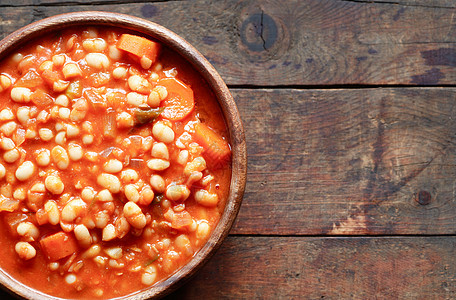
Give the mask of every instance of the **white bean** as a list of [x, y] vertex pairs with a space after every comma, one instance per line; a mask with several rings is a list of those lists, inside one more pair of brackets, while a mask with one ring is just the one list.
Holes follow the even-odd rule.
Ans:
[[89, 231], [85, 225], [79, 224], [74, 229], [74, 233], [76, 238], [81, 246], [85, 248], [89, 247], [92, 243], [92, 236], [91, 236]]
[[6, 108], [0, 111], [0, 121], [9, 121], [14, 120], [15, 117], [13, 113], [10, 108]]
[[129, 104], [137, 107], [145, 105], [147, 102], [147, 96], [136, 92], [131, 92], [127, 94], [127, 103]]
[[26, 199], [27, 195], [27, 193], [25, 189], [23, 188], [18, 188], [14, 191], [13, 196], [14, 199], [22, 201]]
[[170, 162], [166, 160], [160, 159], [150, 159], [147, 163], [147, 167], [155, 171], [161, 171], [166, 169], [170, 166]]
[[142, 56], [140, 59], [140, 64], [143, 69], [149, 69], [151, 66], [153, 62], [151, 59], [145, 56]]
[[55, 104], [63, 107], [67, 107], [69, 104], [69, 99], [66, 95], [62, 94], [63, 95], [60, 95], [56, 98], [55, 103]]
[[184, 165], [186, 164], [188, 160], [189, 154], [188, 150], [181, 150], [179, 153], [177, 160], [178, 163], [182, 165]]
[[118, 60], [122, 57], [122, 53], [115, 45], [111, 45], [110, 47], [109, 45], [108, 53], [109, 57], [114, 60]]
[[122, 170], [123, 166], [122, 162], [116, 159], [111, 159], [104, 163], [103, 168], [103, 169], [105, 172], [114, 174], [119, 172]]
[[64, 184], [60, 178], [60, 177], [54, 175], [50, 175], [46, 177], [45, 182], [45, 186], [48, 191], [55, 195], [58, 195], [62, 193], [64, 189]]
[[7, 136], [11, 136], [16, 130], [17, 129], [17, 125], [14, 121], [10, 121], [0, 126], [0, 132]]
[[171, 143], [174, 139], [175, 135], [173, 130], [169, 127], [159, 122], [156, 122], [158, 123], [154, 124], [152, 132], [154, 137], [160, 141], [166, 143]]
[[3, 164], [0, 163], [0, 179], [3, 179], [5, 177], [6, 173], [6, 169]]
[[137, 172], [135, 170], [131, 169], [126, 169], [121, 172], [121, 179], [123, 183], [134, 183], [138, 180], [139, 176]]
[[175, 240], [175, 244], [178, 249], [179, 249], [184, 253], [188, 255], [191, 255], [193, 252], [190, 241], [187, 235], [186, 234], [182, 234], [178, 236], [177, 236]]
[[107, 44], [105, 40], [101, 38], [90, 38], [92, 39], [87, 39], [83, 41], [82, 45], [85, 51], [86, 50], [88, 52], [100, 52], [104, 51], [107, 47]]
[[0, 146], [3, 150], [7, 151], [8, 150], [12, 150], [16, 146], [12, 139], [4, 137], [0, 141]]
[[149, 95], [147, 101], [148, 105], [151, 107], [155, 108], [159, 106], [161, 101], [160, 98], [160, 94], [159, 96], [158, 92], [153, 90]]
[[55, 143], [59, 145], [63, 145], [66, 144], [66, 132], [59, 132], [55, 137]]
[[165, 191], [165, 187], [166, 188], [164, 179], [159, 175], [152, 175], [150, 179], [150, 183], [152, 187], [155, 191], [159, 193], [163, 193]]
[[65, 79], [68, 79], [76, 77], [82, 76], [82, 72], [78, 65], [74, 63], [68, 63], [63, 67], [62, 72], [63, 74]]
[[99, 53], [88, 53], [85, 58], [86, 61], [89, 66], [98, 69], [105, 69], [109, 67], [110, 63], [109, 59], [105, 54]]
[[172, 185], [167, 188], [166, 192], [166, 196], [169, 200], [176, 201], [184, 201], [188, 198], [190, 194], [190, 190], [188, 189], [186, 185]]
[[142, 284], [151, 286], [156, 280], [157, 276], [157, 270], [155, 266], [154, 265], [150, 265], [146, 267], [143, 274], [142, 275], [141, 280]]
[[15, 173], [17, 179], [21, 181], [24, 181], [32, 177], [32, 176], [35, 171], [35, 165], [30, 161], [25, 161], [19, 166]]
[[111, 193], [108, 189], [104, 189], [99, 192], [98, 193], [96, 196], [97, 200], [101, 202], [108, 202], [113, 201], [113, 197]]
[[104, 251], [107, 255], [113, 259], [120, 259], [122, 256], [123, 252], [121, 247], [112, 247], [104, 250]]
[[70, 285], [74, 284], [77, 280], [77, 277], [73, 274], [69, 274], [65, 276], [65, 282]]
[[30, 100], [31, 95], [31, 91], [29, 88], [21, 87], [13, 87], [11, 91], [11, 99], [16, 102], [23, 103], [29, 102]]
[[213, 207], [217, 205], [218, 203], [218, 198], [217, 194], [214, 193], [214, 194], [208, 192], [208, 191], [201, 189], [197, 191], [196, 191], [194, 195], [194, 197], [197, 203], [203, 206], [209, 207]]
[[81, 216], [86, 209], [86, 204], [83, 200], [79, 199], [74, 199], [76, 200], [72, 200], [66, 204], [62, 210], [61, 215], [62, 220], [66, 222], [73, 222], [77, 217]]
[[196, 157], [196, 158], [192, 160], [193, 161], [187, 163], [185, 167], [183, 172], [185, 176], [190, 176], [190, 174], [196, 171], [201, 172], [206, 169], [206, 162], [204, 158], [202, 157]]
[[112, 72], [113, 77], [116, 79], [121, 79], [126, 77], [127, 73], [127, 69], [123, 67], [116, 67]]
[[200, 222], [198, 225], [196, 232], [196, 235], [197, 239], [201, 240], [205, 240], [208, 236], [210, 232], [210, 225], [206, 222]]
[[152, 87], [150, 83], [145, 79], [142, 77], [138, 75], [133, 75], [129, 77], [127, 82], [130, 89], [135, 92], [144, 93], [148, 93]]
[[32, 245], [27, 242], [18, 242], [15, 246], [15, 250], [21, 259], [28, 260], [34, 258], [36, 255], [36, 250]]
[[103, 228], [102, 235], [102, 240], [105, 241], [109, 241], [115, 238], [116, 238], [116, 232], [115, 228], [113, 224], [109, 224], [105, 227]]
[[91, 202], [94, 198], [96, 193], [90, 188], [89, 187], [85, 187], [81, 192], [81, 197], [84, 201], [89, 202]]
[[62, 107], [58, 109], [58, 114], [60, 118], [66, 120], [70, 118], [71, 110], [69, 108], [65, 107]]
[[19, 107], [17, 110], [17, 117], [20, 123], [25, 124], [30, 118], [30, 108], [28, 107]]
[[129, 201], [124, 206], [123, 211], [124, 215], [127, 220], [134, 228], [141, 229], [145, 227], [147, 221], [145, 216], [142, 212], [138, 205], [133, 202]]
[[70, 124], [68, 124], [66, 128], [66, 133], [68, 138], [70, 138], [78, 136], [80, 132], [79, 128], [77, 126]]
[[69, 157], [71, 160], [76, 161], [80, 160], [83, 156], [83, 151], [81, 146], [79, 145], [74, 143], [70, 143], [68, 147], [68, 151]]
[[20, 154], [19, 150], [15, 148], [15, 149], [10, 150], [5, 152], [3, 155], [3, 159], [8, 163], [13, 163], [19, 159], [20, 155]]
[[51, 161], [51, 152], [47, 149], [44, 148], [37, 151], [36, 158], [35, 157], [37, 165], [41, 167], [46, 167]]
[[160, 142], [162, 143], [157, 143], [153, 145], [151, 152], [151, 154], [153, 157], [162, 159], [167, 160], [169, 159], [169, 154], [167, 146], [164, 143]]
[[104, 188], [108, 189], [111, 193], [118, 193], [120, 190], [121, 185], [120, 181], [115, 175], [104, 173], [101, 174], [97, 176], [97, 183]]
[[53, 131], [47, 128], [42, 128], [40, 129], [39, 129], [38, 133], [40, 137], [43, 141], [50, 141], [54, 136]]
[[38, 239], [40, 234], [39, 230], [33, 223], [29, 222], [21, 222], [17, 227], [17, 233], [21, 236], [25, 237], [29, 239], [29, 241], [34, 241]]
[[87, 134], [85, 135], [84, 135], [82, 140], [85, 145], [89, 145], [93, 143], [94, 137], [93, 135]]
[[57, 166], [58, 168], [63, 170], [68, 168], [70, 160], [69, 159], [67, 151], [62, 147], [60, 146], [55, 146], [51, 151], [51, 157], [53, 161]]
[[137, 203], [140, 199], [140, 195], [135, 185], [131, 184], [127, 184], [129, 185], [126, 185], [124, 191], [126, 198], [130, 201]]
[[57, 225], [60, 221], [60, 212], [57, 205], [55, 201], [51, 200], [50, 200], [46, 202], [44, 206], [44, 209], [48, 216], [48, 220], [50, 224], [55, 225]]
[[2, 92], [7, 89], [12, 85], [12, 80], [7, 75], [3, 74], [1, 74], [0, 77], [0, 92]]

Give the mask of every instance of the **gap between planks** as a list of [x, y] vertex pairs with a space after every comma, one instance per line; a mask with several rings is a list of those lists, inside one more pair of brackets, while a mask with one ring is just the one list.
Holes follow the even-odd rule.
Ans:
[[352, 84], [330, 85], [251, 85], [245, 84], [241, 85], [233, 84], [227, 84], [229, 89], [271, 89], [281, 90], [294, 89], [310, 90], [317, 89], [323, 90], [342, 89], [362, 89], [385, 88], [403, 88], [407, 89], [430, 88], [455, 88], [456, 84], [430, 85], [419, 85], [397, 84], [374, 84], [370, 85], [362, 84]]
[[378, 4], [383, 5], [381, 4], [388, 5], [398, 5], [406, 7], [417, 7], [432, 8], [445, 9], [452, 8], [452, 6], [431, 5], [421, 4], [415, 4], [407, 3], [396, 1], [386, 1], [366, 0], [341, 0], [341, 2], [359, 3], [364, 4]]
[[175, 2], [180, 2], [184, 0], [139, 0], [131, 1], [109, 0], [100, 1], [92, 1], [88, 2], [80, 1], [67, 1], [42, 3], [32, 4], [34, 3], [19, 4], [15, 5], [11, 4], [0, 4], [0, 8], [8, 8], [29, 7], [48, 7], [71, 6], [91, 6], [114, 5], [136, 4], [147, 3], [152, 3]]
[[282, 235], [278, 234], [242, 234], [236, 233], [238, 234], [229, 234], [229, 237], [233, 237], [248, 238], [252, 237], [263, 238], [332, 238], [349, 239], [354, 238], [352, 239], [359, 238], [415, 238], [424, 237], [422, 238], [431, 237], [456, 237], [456, 234], [394, 234], [390, 235], [386, 234], [375, 234], [369, 235], [365, 234], [341, 235], [336, 235], [330, 234], [326, 235], [320, 234], [315, 235], [299, 234], [294, 235], [292, 234], [286, 234]]

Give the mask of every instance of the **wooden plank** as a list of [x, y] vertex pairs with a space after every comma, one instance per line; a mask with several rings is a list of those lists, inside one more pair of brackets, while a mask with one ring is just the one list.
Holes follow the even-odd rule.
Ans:
[[390, 4], [392, 3], [401, 5], [412, 6], [422, 6], [426, 7], [443, 8], [454, 8], [456, 7], [456, 3], [452, 0], [434, 0], [430, 1], [426, 0], [397, 0], [393, 1], [389, 0], [373, 0], [375, 1], [369, 0], [343, 0], [346, 1], [370, 3], [374, 2], [377, 3], [383, 3]]
[[[456, 295], [456, 267], [454, 263], [456, 252], [456, 237], [350, 238], [271, 237], [239, 237], [229, 236], [215, 256], [190, 281], [177, 291], [163, 299], [201, 299], [203, 294], [205, 299], [303, 299], [379, 299], [454, 299]], [[0, 299], [11, 299], [5, 292], [0, 291]]]
[[456, 267], [454, 263], [456, 241], [455, 237], [447, 237], [375, 238], [310, 238], [288, 237], [277, 238], [271, 237], [229, 237], [218, 252], [202, 270], [188, 284], [166, 299], [201, 299], [202, 295], [207, 299], [415, 299], [454, 299], [456, 295]]
[[373, 3], [331, 0], [285, 1], [235, 0], [214, 2], [207, 0], [196, 1], [91, 5], [3, 7], [0, 13], [0, 32], [2, 36], [26, 24], [55, 14], [72, 11], [98, 10], [119, 12], [141, 17], [159, 23], [181, 35], [200, 50], [216, 67], [229, 85], [256, 85], [260, 86], [283, 85], [385, 84], [438, 85], [454, 84], [456, 77], [456, 29], [453, 9], [422, 6], [409, 6], [385, 3]]
[[252, 90], [232, 89], [245, 126], [248, 152], [248, 181], [243, 203], [232, 233], [247, 234], [300, 234], [309, 235], [330, 234], [454, 234], [456, 230], [456, 123], [455, 88], [391, 88], [385, 89], [295, 90]]
[[[15, 6], [13, 7], [22, 6], [64, 6], [79, 5], [88, 4], [87, 0], [63, 0], [65, 1], [59, 0], [2, 0], [0, 3], [0, 7]], [[98, 0], [94, 1], [91, 1], [91, 5], [110, 4], [115, 4], [136, 3], [145, 3], [170, 1], [168, 0]], [[172, 0], [175, 1], [181, 1], [179, 0]]]

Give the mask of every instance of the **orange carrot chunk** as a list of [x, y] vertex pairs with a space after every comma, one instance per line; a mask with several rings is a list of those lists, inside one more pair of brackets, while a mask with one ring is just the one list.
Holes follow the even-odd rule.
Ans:
[[168, 93], [167, 99], [163, 101], [164, 110], [161, 114], [161, 116], [167, 119], [174, 121], [178, 121], [183, 119], [193, 111], [194, 107], [194, 97], [192, 89], [185, 84], [181, 81], [175, 78], [166, 78], [159, 80], [157, 85], [165, 87]]
[[159, 53], [160, 48], [160, 44], [139, 36], [127, 34], [122, 34], [120, 38], [117, 43], [117, 48], [132, 54], [139, 58], [146, 57], [150, 59], [153, 63], [155, 62]]
[[46, 257], [51, 261], [56, 261], [60, 259], [68, 256], [72, 254], [77, 251], [78, 247], [76, 241], [74, 237], [62, 231], [55, 234], [48, 236], [40, 240], [41, 247]]
[[231, 152], [229, 144], [218, 134], [206, 125], [202, 123], [197, 123], [195, 126], [195, 130], [194, 137], [195, 141], [204, 148], [203, 154], [211, 161], [215, 163], [223, 163], [229, 160]]

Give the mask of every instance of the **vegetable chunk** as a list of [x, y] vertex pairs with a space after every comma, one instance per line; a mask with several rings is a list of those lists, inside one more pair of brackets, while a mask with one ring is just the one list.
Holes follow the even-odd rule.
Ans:
[[160, 44], [139, 36], [127, 34], [122, 34], [116, 46], [119, 49], [125, 51], [134, 55], [138, 58], [146, 57], [154, 63], [156, 60], [160, 50]]
[[60, 259], [68, 256], [72, 254], [77, 251], [78, 247], [74, 237], [62, 231], [44, 238], [40, 242], [41, 246], [45, 254], [50, 261], [56, 261]]
[[229, 145], [223, 138], [203, 123], [199, 123], [195, 125], [195, 129], [194, 138], [198, 144], [200, 144], [205, 150], [204, 154], [206, 155], [209, 160], [215, 163], [222, 163], [228, 160], [231, 153]]
[[193, 111], [194, 107], [194, 95], [192, 89], [185, 84], [181, 81], [175, 78], [163, 78], [157, 84], [166, 88], [168, 93], [167, 99], [164, 101], [164, 105], [165, 109], [161, 115], [165, 118], [174, 121], [178, 121], [183, 119], [189, 115]]

